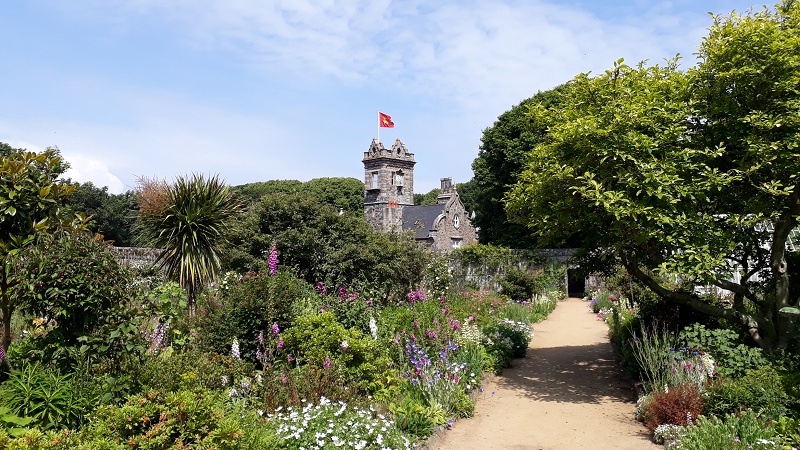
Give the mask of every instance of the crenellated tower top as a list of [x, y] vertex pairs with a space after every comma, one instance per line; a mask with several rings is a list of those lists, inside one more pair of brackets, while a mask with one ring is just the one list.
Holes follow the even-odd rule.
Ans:
[[406, 206], [413, 206], [413, 171], [415, 163], [414, 156], [398, 138], [388, 151], [378, 139], [373, 139], [368, 151], [364, 153], [363, 161], [365, 173], [365, 219], [376, 228], [384, 230], [400, 229], [402, 224], [402, 208]]

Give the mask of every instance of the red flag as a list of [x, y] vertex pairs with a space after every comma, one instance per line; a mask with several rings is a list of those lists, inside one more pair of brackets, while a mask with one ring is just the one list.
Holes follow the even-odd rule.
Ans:
[[394, 127], [394, 124], [391, 119], [391, 116], [387, 115], [383, 113], [379, 112], [379, 127], [392, 128]]

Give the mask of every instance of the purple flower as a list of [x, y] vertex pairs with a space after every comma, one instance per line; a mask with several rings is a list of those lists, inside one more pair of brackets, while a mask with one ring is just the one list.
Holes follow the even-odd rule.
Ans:
[[259, 336], [258, 334], [258, 339], [259, 345], [264, 345], [264, 340], [263, 331], [260, 331]]
[[323, 363], [323, 367], [326, 369], [328, 369], [331, 367], [332, 363], [331, 359], [327, 356], [326, 357]]
[[341, 344], [341, 348], [344, 352], [345, 351], [349, 348], [349, 345], [347, 341], [345, 339]]
[[318, 281], [316, 288], [318, 291], [320, 295], [325, 296], [327, 295], [326, 287], [323, 283], [319, 282]]
[[276, 335], [280, 333], [280, 329], [277, 323], [273, 323], [271, 327], [273, 334]]
[[269, 269], [269, 275], [275, 275], [277, 271], [278, 257], [278, 253], [277, 249], [276, 244], [273, 244], [271, 251], [270, 251], [268, 263]]
[[279, 337], [277, 345], [277, 349], [280, 350], [282, 350], [284, 346], [284, 342], [282, 338], [283, 337]]

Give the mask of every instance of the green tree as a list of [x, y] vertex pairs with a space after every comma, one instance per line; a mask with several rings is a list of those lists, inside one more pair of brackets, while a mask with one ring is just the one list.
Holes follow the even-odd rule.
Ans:
[[333, 206], [336, 210], [358, 215], [363, 215], [364, 186], [363, 182], [354, 178], [332, 177], [334, 178], [318, 178], [303, 182], [295, 180], [273, 180], [242, 185], [232, 188], [236, 196], [248, 205], [254, 204], [262, 197], [269, 194], [293, 194], [301, 192], [314, 194], [320, 202]]
[[361, 214], [341, 214], [333, 205], [320, 202], [318, 196], [311, 192], [269, 194], [251, 206], [247, 213], [240, 216], [230, 228], [229, 240], [231, 244], [224, 254], [225, 268], [239, 272], [266, 271], [269, 252], [274, 242], [278, 246], [280, 267], [291, 271], [310, 283], [321, 282], [329, 286], [343, 286], [374, 295], [374, 299], [383, 299], [419, 284], [428, 256], [410, 237], [400, 234], [376, 232], [365, 222]]
[[[686, 73], [677, 70], [676, 64], [632, 68], [618, 62], [613, 69], [593, 78], [586, 74], [578, 76], [557, 109], [532, 108], [530, 118], [548, 124], [548, 135], [531, 153], [529, 163], [508, 197], [508, 212], [545, 240], [559, 240], [576, 231], [581, 231], [582, 260], [588, 269], [606, 269], [620, 260], [628, 272], [665, 299], [740, 325], [765, 350], [786, 347], [793, 332], [797, 298], [790, 298], [786, 243], [800, 216], [800, 138], [800, 5], [787, 1], [776, 8], [746, 15], [715, 16], [714, 23], [700, 48], [700, 63]], [[696, 286], [713, 285], [734, 293], [732, 305], [709, 303], [696, 294]]]
[[35, 317], [47, 319], [50, 329], [43, 337], [32, 337], [31, 346], [38, 349], [37, 355], [44, 364], [58, 360], [63, 365], [74, 361], [68, 347], [78, 348], [81, 342], [87, 343], [82, 357], [105, 357], [107, 361], [120, 361], [131, 355], [133, 348], [142, 340], [135, 318], [138, 311], [133, 305], [138, 296], [131, 289], [132, 274], [120, 263], [111, 250], [110, 243], [102, 241], [102, 236], [83, 230], [61, 229], [39, 236], [36, 245], [28, 246], [19, 253], [20, 282], [14, 290], [14, 294], [28, 299], [21, 309]]
[[558, 105], [561, 97], [568, 88], [565, 84], [551, 90], [540, 92], [499, 116], [493, 126], [484, 130], [478, 155], [472, 165], [474, 175], [466, 192], [458, 191], [463, 197], [465, 193], [470, 201], [469, 211], [475, 210], [475, 217], [472, 221], [473, 225], [480, 228], [479, 240], [483, 243], [518, 248], [533, 248], [536, 244], [524, 226], [508, 220], [504, 208], [503, 199], [510, 185], [514, 184], [527, 163], [531, 150], [545, 138], [548, 124], [534, 120], [527, 114], [530, 108], [537, 106], [550, 107]]
[[231, 188], [232, 192], [247, 206], [259, 200], [263, 195], [278, 193], [295, 193], [302, 189], [303, 183], [297, 180], [271, 180], [264, 182], [257, 182], [236, 186]]
[[133, 192], [129, 191], [122, 194], [109, 194], [107, 187], [97, 187], [91, 182], [78, 184], [70, 199], [69, 206], [73, 212], [82, 212], [93, 219], [88, 225], [90, 230], [103, 235], [106, 240], [114, 241], [114, 245], [124, 247], [132, 245], [134, 238], [134, 219], [136, 208]]
[[[438, 197], [441, 191], [439, 188], [435, 188], [425, 194], [414, 194], [414, 206], [427, 205], [434, 205], [438, 203]], [[363, 204], [363, 198], [362, 200], [362, 206]]]
[[229, 188], [216, 176], [207, 179], [202, 175], [193, 175], [189, 177], [178, 176], [173, 186], [156, 182], [142, 188], [143, 193], [155, 185], [154, 190], [158, 190], [158, 186], [165, 186], [165, 195], [160, 195], [156, 192], [154, 196], [165, 201], [154, 202], [154, 207], [140, 208], [140, 219], [145, 237], [155, 247], [165, 249], [156, 262], [160, 267], [165, 268], [169, 277], [177, 277], [181, 286], [186, 289], [190, 315], [194, 315], [197, 296], [201, 288], [218, 277], [220, 268], [219, 250], [225, 245], [224, 232], [229, 220], [240, 211], [241, 206], [234, 198]]
[[333, 206], [336, 210], [362, 217], [364, 213], [364, 183], [360, 180], [353, 178], [333, 177], [335, 178], [318, 178], [310, 180], [303, 184], [303, 189], [316, 195], [322, 202]]
[[477, 183], [474, 178], [467, 182], [456, 184], [455, 188], [458, 193], [466, 211], [470, 213], [474, 212], [476, 208], [476, 198], [478, 191]]
[[40, 153], [28, 152], [21, 149], [8, 149], [9, 145], [3, 144], [4, 151], [0, 158], [0, 242], [0, 310], [2, 314], [3, 334], [0, 346], [6, 351], [11, 342], [11, 319], [14, 311], [26, 301], [24, 297], [12, 295], [11, 291], [20, 281], [15, 270], [17, 266], [15, 256], [20, 250], [32, 244], [37, 236], [60, 222], [64, 217], [64, 205], [75, 186], [60, 182], [58, 178], [69, 166], [63, 161], [57, 148], [49, 148]]

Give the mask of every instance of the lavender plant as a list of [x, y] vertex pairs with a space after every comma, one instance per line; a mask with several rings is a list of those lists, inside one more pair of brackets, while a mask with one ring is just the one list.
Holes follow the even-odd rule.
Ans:
[[[404, 374], [428, 406], [440, 409], [453, 416], [464, 417], [463, 402], [466, 386], [472, 387], [477, 385], [474, 371], [463, 362], [454, 361], [451, 356], [459, 347], [457, 343], [451, 342], [438, 352], [438, 358], [431, 358], [423, 348], [417, 345], [417, 341], [406, 339], [405, 347], [410, 367]], [[469, 416], [473, 408], [467, 408]]]

